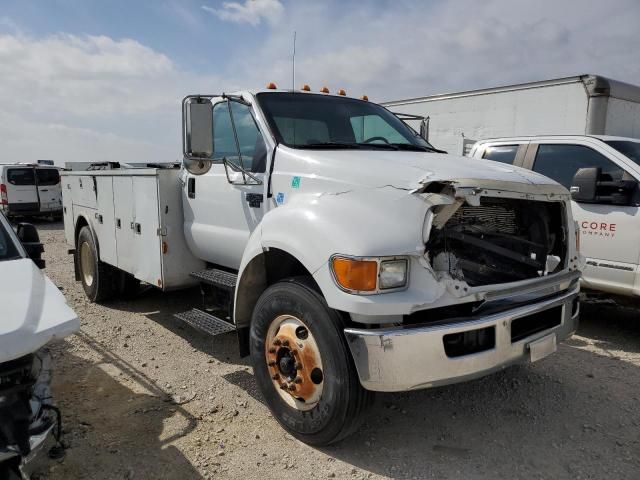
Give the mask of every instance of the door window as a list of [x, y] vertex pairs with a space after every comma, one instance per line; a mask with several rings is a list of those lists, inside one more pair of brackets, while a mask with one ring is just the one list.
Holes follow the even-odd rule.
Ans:
[[34, 168], [12, 168], [7, 171], [7, 180], [10, 184], [20, 186], [35, 185]]
[[[250, 172], [265, 172], [267, 152], [265, 143], [248, 106], [234, 101], [230, 102], [231, 112], [233, 116], [233, 124], [229, 110], [229, 106], [226, 101], [216, 103], [213, 108], [214, 153], [213, 158], [218, 159], [226, 158], [239, 165], [240, 153], [242, 157], [242, 166]], [[241, 151], [238, 152], [238, 145]], [[236, 134], [238, 143], [236, 144]]]
[[39, 186], [50, 186], [57, 185], [60, 180], [60, 176], [58, 170], [50, 168], [45, 169], [36, 169], [36, 175]]
[[482, 159], [486, 159], [508, 164], [513, 164], [514, 162], [519, 145], [499, 145], [495, 146], [490, 146], [486, 148]]
[[602, 169], [603, 179], [610, 180], [621, 180], [625, 172], [619, 167], [603, 155], [588, 147], [580, 145], [556, 144], [542, 144], [538, 147], [533, 170], [556, 181], [569, 189], [571, 186], [573, 178], [578, 169], [582, 168], [597, 167]]

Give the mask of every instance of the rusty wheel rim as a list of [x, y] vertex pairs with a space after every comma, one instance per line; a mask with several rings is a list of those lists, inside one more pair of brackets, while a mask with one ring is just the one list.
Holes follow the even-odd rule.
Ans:
[[280, 315], [273, 320], [268, 330], [265, 345], [265, 354], [270, 376], [276, 390], [284, 401], [290, 406], [299, 410], [310, 410], [316, 405], [322, 396], [324, 373], [320, 352], [314, 337], [305, 323], [298, 318], [291, 315]]

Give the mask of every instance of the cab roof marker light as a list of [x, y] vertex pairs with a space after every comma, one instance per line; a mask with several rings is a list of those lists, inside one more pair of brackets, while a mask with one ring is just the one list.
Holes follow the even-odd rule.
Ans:
[[269, 89], [277, 89], [277, 87], [275, 83], [273, 82], [269, 82], [271, 83], [268, 83], [266, 88]]
[[343, 89], [339, 89], [337, 93], [338, 95], [342, 96], [346, 96], [346, 91]]
[[324, 86], [320, 89], [321, 94], [322, 93], [329, 93], [329, 91], [328, 87]]
[[369, 99], [367, 95], [363, 95], [361, 98], [361, 100], [365, 101], [369, 101]]
[[310, 92], [311, 90], [310, 86], [308, 84], [304, 84], [301, 89], [303, 91]]

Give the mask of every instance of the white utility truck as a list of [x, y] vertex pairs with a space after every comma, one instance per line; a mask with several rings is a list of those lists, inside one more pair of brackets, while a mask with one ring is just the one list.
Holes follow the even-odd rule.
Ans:
[[483, 89], [391, 101], [383, 104], [392, 111], [428, 117], [428, 140], [437, 147], [456, 154], [466, 154], [475, 141], [492, 138], [532, 135], [604, 135], [640, 138], [640, 87], [609, 79], [601, 76], [588, 74], [578, 76]]
[[[625, 137], [597, 136], [542, 135], [538, 136], [499, 138], [481, 141], [472, 147], [470, 154], [474, 158], [491, 160], [532, 170], [551, 178], [572, 191], [572, 210], [581, 232], [581, 252], [586, 258], [586, 265], [583, 272], [582, 285], [587, 289], [619, 295], [636, 300], [640, 294], [640, 140]], [[640, 110], [636, 119], [640, 121]]]
[[255, 378], [273, 415], [292, 434], [306, 443], [320, 445], [334, 442], [353, 432], [375, 391], [405, 391], [473, 379], [517, 362], [535, 361], [548, 355], [578, 328], [580, 259], [576, 246], [579, 234], [571, 213], [569, 191], [549, 178], [517, 167], [436, 153], [429, 143], [388, 110], [372, 102], [324, 93], [270, 89], [229, 94], [187, 96], [183, 102], [183, 167], [63, 172], [65, 234], [74, 254], [77, 277], [91, 301], [101, 301], [130, 291], [140, 280], [167, 291], [200, 283], [205, 301], [177, 318], [211, 335], [237, 331], [241, 355], [251, 355]]

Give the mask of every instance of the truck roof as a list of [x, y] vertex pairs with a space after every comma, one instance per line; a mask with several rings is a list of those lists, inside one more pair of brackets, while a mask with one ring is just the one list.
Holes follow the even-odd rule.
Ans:
[[447, 93], [383, 102], [381, 104], [387, 107], [416, 103], [435, 101], [505, 92], [538, 88], [581, 82], [583, 84], [588, 96], [599, 96], [614, 97], [619, 99], [640, 102], [640, 86], [630, 84], [607, 78], [603, 76], [592, 74], [585, 74], [575, 76], [523, 83], [473, 90], [451, 93]]

